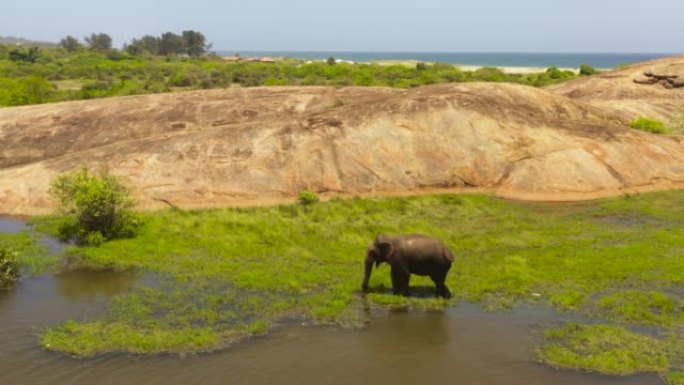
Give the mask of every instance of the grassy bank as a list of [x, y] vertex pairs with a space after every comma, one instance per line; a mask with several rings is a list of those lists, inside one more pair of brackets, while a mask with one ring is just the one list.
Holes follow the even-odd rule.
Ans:
[[57, 271], [59, 268], [59, 257], [48, 255], [48, 250], [41, 243], [37, 235], [26, 231], [10, 234], [0, 233], [0, 246], [17, 253], [17, 257], [16, 261], [20, 268], [20, 275], [25, 276], [32, 276]]
[[[338, 200], [311, 205], [201, 211], [164, 211], [146, 214], [144, 228], [137, 238], [109, 242], [98, 248], [77, 248], [70, 250], [71, 257], [88, 266], [151, 271], [168, 278], [161, 288], [144, 288], [114, 298], [102, 319], [70, 323], [47, 330], [41, 337], [44, 346], [84, 357], [108, 351], [153, 352], [211, 350], [233, 340], [267, 331], [272, 323], [284, 317], [302, 317], [312, 321], [359, 327], [364, 321], [363, 306], [410, 306], [416, 308], [440, 308], [464, 300], [479, 302], [492, 309], [503, 309], [523, 303], [540, 303], [602, 320], [604, 325], [561, 325], [547, 333], [548, 344], [539, 349], [539, 359], [551, 365], [622, 374], [651, 370], [669, 374], [671, 383], [678, 383], [684, 359], [680, 344], [684, 322], [683, 299], [684, 271], [684, 192], [664, 192], [574, 204], [526, 204], [477, 195]], [[375, 270], [370, 283], [372, 293], [363, 299], [359, 292], [365, 249], [377, 233], [428, 233], [443, 239], [458, 256], [446, 282], [456, 297], [450, 302], [434, 299], [430, 279], [412, 278], [413, 299], [391, 296], [388, 266]], [[655, 360], [645, 361], [624, 352], [640, 351], [643, 344]], [[60, 219], [38, 218], [39, 226], [54, 229]], [[599, 360], [616, 361], [608, 366]]]
[[322, 62], [309, 63], [296, 59], [288, 59], [273, 63], [245, 62], [227, 62], [217, 57], [190, 58], [169, 56], [136, 55], [115, 51], [105, 53], [84, 50], [68, 53], [60, 49], [42, 49], [34, 62], [12, 60], [10, 52], [16, 47], [0, 45], [0, 107], [106, 97], [237, 86], [249, 87], [256, 86], [313, 85], [348, 86], [382, 86], [407, 88], [436, 83], [482, 81], [519, 83], [535, 86], [543, 86], [576, 77], [573, 73], [552, 68], [541, 74], [507, 74], [497, 68], [483, 68], [476, 71], [462, 71], [457, 67], [447, 64], [423, 65], [417, 66], [338, 63], [332, 66]]

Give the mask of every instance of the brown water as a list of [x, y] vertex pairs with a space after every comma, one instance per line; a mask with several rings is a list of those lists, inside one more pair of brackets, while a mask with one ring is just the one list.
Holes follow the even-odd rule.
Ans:
[[316, 327], [291, 324], [280, 327], [268, 336], [243, 342], [220, 352], [188, 356], [164, 355], [150, 357], [112, 354], [92, 359], [76, 359], [57, 353], [44, 351], [39, 347], [36, 333], [46, 326], [59, 324], [73, 318], [80, 319], [96, 316], [111, 296], [148, 283], [144, 277], [123, 274], [81, 271], [21, 280], [11, 291], [0, 291], [0, 385], [48, 384], [65, 385], [117, 384], [182, 385], [195, 384], [349, 384], [388, 383], [411, 384], [441, 383], [479, 385], [576, 385], [654, 385], [663, 383], [655, 374], [622, 378], [556, 370], [533, 362], [534, 345], [538, 343], [538, 332], [545, 326], [563, 321], [562, 317], [548, 309], [526, 308], [507, 313], [483, 313], [477, 306], [465, 304], [441, 313], [384, 313], [372, 315], [369, 326], [362, 330], [342, 330], [330, 327]]

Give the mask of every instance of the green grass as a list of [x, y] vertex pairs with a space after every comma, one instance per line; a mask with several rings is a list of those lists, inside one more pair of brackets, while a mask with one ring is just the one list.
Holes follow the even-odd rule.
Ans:
[[630, 331], [620, 327], [604, 325], [582, 325], [574, 323], [570, 323], [562, 327], [546, 330], [546, 338], [553, 342], [539, 349], [537, 353], [541, 361], [556, 367], [578, 369], [616, 375], [626, 375], [644, 372], [662, 372], [670, 367], [667, 352], [667, 343], [658, 339]]
[[25, 276], [33, 276], [57, 271], [59, 267], [59, 257], [48, 255], [48, 251], [40, 242], [36, 235], [25, 231], [11, 234], [0, 233], [0, 245], [1, 245], [17, 252], [17, 257], [16, 261], [20, 270], [20, 275]]
[[[50, 328], [42, 335], [44, 347], [83, 356], [112, 351], [146, 352], [212, 350], [241, 337], [263, 333], [281, 318], [297, 317], [355, 328], [364, 324], [364, 307], [371, 306], [432, 310], [454, 305], [461, 300], [479, 302], [489, 309], [503, 309], [525, 304], [547, 305], [613, 323], [605, 329], [580, 325], [562, 335], [549, 334], [555, 347], [544, 348], [544, 361], [560, 366], [611, 373], [624, 373], [655, 370], [676, 379], [683, 363], [677, 336], [684, 327], [682, 288], [684, 283], [684, 192], [673, 191], [570, 204], [534, 204], [511, 202], [480, 195], [447, 195], [404, 198], [335, 200], [305, 206], [296, 204], [271, 207], [191, 211], [163, 211], [146, 214], [138, 238], [110, 241], [99, 247], [71, 248], [71, 257], [90, 267], [146, 270], [168, 278], [163, 288], [145, 288], [115, 297], [102, 318]], [[446, 281], [455, 296], [451, 301], [434, 298], [434, 286], [428, 278], [411, 277], [411, 298], [392, 297], [388, 265], [373, 270], [369, 296], [360, 295], [365, 250], [377, 233], [416, 233], [432, 234], [447, 243], [458, 257]], [[54, 230], [59, 225], [59, 217], [36, 218], [37, 229]], [[658, 331], [652, 336], [642, 336], [624, 328], [642, 325]], [[629, 352], [640, 351], [642, 345], [656, 353], [654, 360], [642, 359]], [[593, 351], [604, 345], [602, 363], [592, 363]], [[609, 338], [605, 343], [592, 340], [588, 335]], [[167, 333], [175, 338], [161, 338]]]

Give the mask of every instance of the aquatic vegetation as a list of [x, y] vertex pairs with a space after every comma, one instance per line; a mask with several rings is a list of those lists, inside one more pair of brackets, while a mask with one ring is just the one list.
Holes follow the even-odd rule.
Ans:
[[17, 265], [16, 258], [17, 253], [12, 249], [1, 244], [0, 245], [0, 287], [7, 286], [9, 285], [17, 279], [19, 274]]
[[670, 366], [667, 355], [667, 343], [658, 339], [641, 334], [629, 331], [621, 327], [605, 325], [582, 325], [574, 323], [569, 323], [564, 326], [546, 331], [545, 336], [551, 343], [539, 349], [537, 353], [540, 361], [558, 367], [586, 370], [618, 375], [625, 375], [643, 372], [662, 372]]
[[57, 271], [59, 267], [59, 258], [56, 256], [51, 256], [46, 249], [40, 242], [36, 234], [32, 234], [27, 231], [11, 234], [6, 234], [0, 233], [0, 255], [6, 255], [2, 258], [5, 262], [12, 260], [7, 266], [11, 267], [12, 274], [15, 278], [19, 276], [33, 276]]
[[[145, 224], [136, 238], [113, 240], [98, 247], [77, 247], [68, 252], [87, 266], [152, 271], [168, 278], [168, 285], [159, 289], [141, 289], [115, 297], [103, 317], [48, 329], [43, 335], [43, 346], [77, 355], [90, 355], [109, 351], [152, 352], [210, 350], [251, 335], [263, 333], [280, 320], [293, 318], [352, 327], [364, 325], [366, 308], [438, 310], [462, 300], [477, 302], [490, 309], [505, 309], [524, 304], [543, 304], [616, 323], [607, 329], [578, 326], [578, 331], [566, 330], [562, 336], [549, 332], [555, 346], [547, 356], [562, 355], [568, 359], [548, 358], [555, 365], [607, 372], [657, 370], [665, 375], [676, 372], [680, 348], [677, 336], [684, 327], [680, 291], [684, 282], [684, 192], [672, 191], [569, 204], [537, 204], [507, 201], [483, 195], [445, 195], [399, 198], [334, 200], [306, 206], [296, 204], [267, 207], [184, 211], [170, 210], [144, 214]], [[430, 234], [444, 241], [457, 256], [446, 282], [454, 297], [451, 301], [434, 298], [434, 284], [426, 277], [411, 277], [410, 298], [392, 296], [389, 269], [385, 264], [370, 278], [370, 295], [361, 295], [364, 251], [377, 234], [418, 233]], [[175, 332], [179, 335], [173, 346], [148, 340], [140, 348], [139, 338]], [[35, 218], [36, 228], [56, 230], [58, 217]], [[654, 336], [628, 331], [629, 325], [644, 326], [658, 330]], [[642, 359], [634, 354], [643, 344], [656, 358]], [[600, 363], [591, 362], [596, 346], [605, 346]], [[609, 340], [597, 342], [587, 336], [604, 334]]]

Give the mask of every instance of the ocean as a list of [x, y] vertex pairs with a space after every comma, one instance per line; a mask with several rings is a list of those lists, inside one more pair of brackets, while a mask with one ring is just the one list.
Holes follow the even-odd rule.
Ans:
[[645, 61], [671, 55], [673, 54], [635, 53], [597, 53], [470, 53], [412, 52], [341, 52], [287, 51], [236, 51], [225, 50], [216, 52], [220, 55], [229, 56], [238, 53], [243, 57], [294, 57], [303, 59], [316, 60], [326, 59], [330, 57], [356, 62], [366, 62], [378, 60], [413, 60], [477, 66], [521, 67], [541, 67], [545, 68], [554, 66], [562, 68], [576, 68], [583, 64], [588, 64], [596, 68], [607, 69], [633, 63]]

